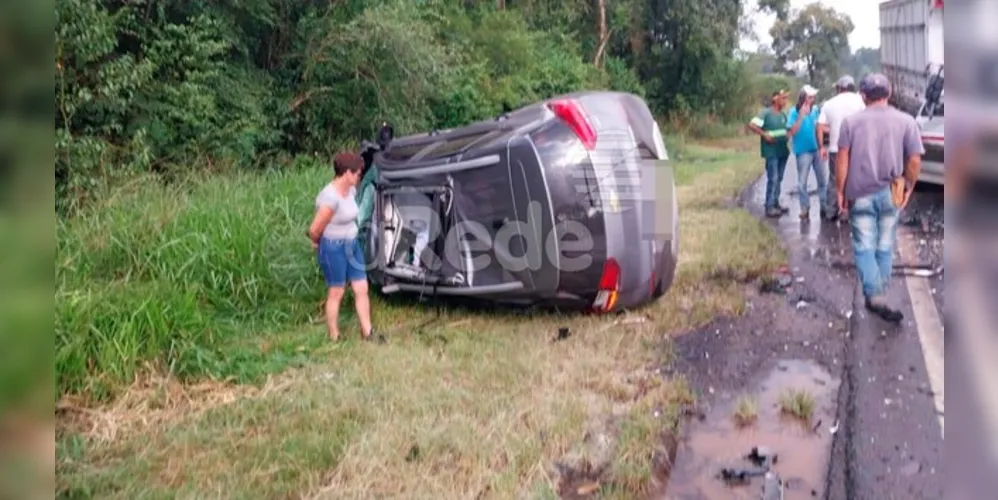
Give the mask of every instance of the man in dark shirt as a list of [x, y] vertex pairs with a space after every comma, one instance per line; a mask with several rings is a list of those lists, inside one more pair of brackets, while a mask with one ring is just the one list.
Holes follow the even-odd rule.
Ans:
[[[913, 117], [888, 105], [887, 101], [890, 95], [890, 83], [883, 74], [875, 73], [865, 76], [860, 83], [860, 91], [866, 104], [864, 110], [845, 118], [840, 130], [836, 171], [838, 205], [842, 213], [849, 212], [852, 231], [852, 243], [855, 262], [868, 309], [889, 321], [900, 322], [903, 317], [902, 313], [886, 304], [885, 288], [891, 276], [898, 215], [909, 200], [921, 167], [920, 159], [924, 151], [918, 126]], [[892, 195], [892, 184], [904, 178], [903, 196], [898, 204]]]

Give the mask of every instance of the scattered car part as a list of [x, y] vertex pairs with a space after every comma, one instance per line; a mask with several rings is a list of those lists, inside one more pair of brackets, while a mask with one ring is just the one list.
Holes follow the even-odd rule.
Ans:
[[762, 500], [782, 500], [784, 496], [783, 493], [783, 483], [780, 477], [774, 472], [767, 472], [764, 476], [762, 495]]

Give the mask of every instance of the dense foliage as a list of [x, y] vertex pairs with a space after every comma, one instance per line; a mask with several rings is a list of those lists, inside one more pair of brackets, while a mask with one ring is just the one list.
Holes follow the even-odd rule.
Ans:
[[454, 125], [492, 115], [542, 97], [583, 88], [611, 88], [644, 94], [658, 114], [677, 116], [710, 115], [723, 121], [743, 117], [747, 106], [756, 102], [743, 66], [732, 58], [743, 9], [740, 0], [343, 0], [339, 1], [249, 0], [158, 2], [148, 0], [56, 0], [55, 80], [56, 176], [58, 206], [62, 212], [99, 195], [101, 187], [146, 171], [167, 175], [232, 167], [273, 166], [299, 154], [323, 153], [370, 136], [382, 120], [391, 120], [402, 133]]

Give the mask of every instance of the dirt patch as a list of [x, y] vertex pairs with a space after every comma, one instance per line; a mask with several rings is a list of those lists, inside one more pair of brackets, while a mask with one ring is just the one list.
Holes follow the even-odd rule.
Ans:
[[[836, 406], [835, 402], [839, 381], [815, 362], [799, 360], [785, 360], [778, 363], [749, 395], [757, 401], [758, 416], [752, 425], [742, 426], [735, 420], [740, 398], [732, 394], [714, 406], [704, 421], [691, 423], [680, 442], [675, 464], [667, 486], [654, 498], [723, 500], [757, 498], [762, 490], [763, 477], [758, 477], [736, 483], [722, 480], [719, 475], [723, 468], [751, 469], [751, 464], [744, 459], [754, 447], [763, 447], [775, 452], [777, 459], [771, 468], [783, 479], [786, 500], [818, 497], [822, 495], [829, 451], [832, 443]], [[787, 414], [782, 401], [790, 391], [802, 391], [814, 397], [814, 410], [809, 419], [803, 420]]]

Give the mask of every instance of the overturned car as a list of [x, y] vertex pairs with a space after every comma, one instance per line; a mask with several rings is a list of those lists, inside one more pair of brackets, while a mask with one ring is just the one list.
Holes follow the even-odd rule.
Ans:
[[361, 224], [370, 280], [384, 294], [411, 292], [427, 295], [471, 297], [505, 304], [547, 306], [607, 312], [636, 307], [662, 296], [673, 282], [678, 250], [678, 207], [674, 182], [661, 132], [646, 103], [638, 96], [620, 92], [594, 91], [560, 96], [460, 128], [392, 138], [391, 130], [384, 127], [378, 144], [365, 143], [363, 154], [367, 168], [360, 190]]

